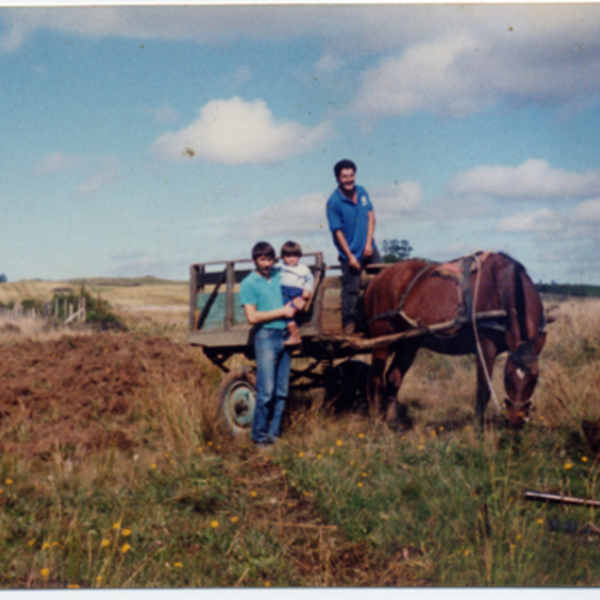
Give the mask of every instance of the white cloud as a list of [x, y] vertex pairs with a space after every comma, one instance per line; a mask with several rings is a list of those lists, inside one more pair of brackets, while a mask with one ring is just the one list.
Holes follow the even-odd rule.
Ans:
[[76, 193], [81, 196], [90, 196], [113, 186], [117, 182], [119, 174], [116, 166], [109, 166], [106, 168], [90, 175], [77, 186]]
[[174, 122], [178, 117], [178, 111], [169, 103], [167, 102], [157, 107], [143, 106], [142, 109], [146, 114], [150, 115], [160, 124], [165, 124]]
[[478, 51], [478, 41], [470, 35], [457, 35], [448, 38], [415, 45], [407, 50], [399, 57], [384, 58], [378, 66], [365, 72], [362, 78], [362, 84], [353, 108], [357, 112], [367, 115], [371, 118], [392, 115], [406, 115], [422, 110], [458, 116], [472, 112], [488, 102], [485, 98], [479, 85], [477, 75], [470, 70], [464, 69], [461, 62], [465, 56]]
[[[322, 40], [323, 53], [316, 67], [323, 74], [331, 73], [345, 63], [357, 62], [356, 72], [364, 67], [363, 57], [383, 53], [388, 54], [364, 73], [353, 110], [372, 121], [385, 116], [425, 111], [447, 116], [459, 116], [482, 110], [498, 101], [564, 104], [577, 107], [600, 96], [600, 12], [597, 3], [559, 4], [484, 4], [281, 5], [111, 6], [95, 7], [7, 8], [2, 11], [3, 31], [0, 47], [6, 51], [18, 49], [36, 30], [48, 30], [62, 34], [101, 39], [111, 36], [143, 40], [185, 40], [202, 44], [223, 45], [235, 40], [287, 41], [303, 37]], [[240, 72], [241, 80], [249, 74]]]
[[339, 70], [344, 66], [345, 62], [339, 58], [334, 56], [330, 53], [326, 53], [321, 56], [315, 67], [316, 72], [321, 75], [328, 75], [335, 72]]
[[296, 199], [289, 199], [277, 205], [259, 210], [244, 220], [243, 231], [236, 231], [236, 235], [251, 239], [268, 239], [275, 237], [303, 238], [309, 236], [324, 234], [330, 236], [325, 211], [326, 198], [320, 194], [310, 194]]
[[600, 223], [600, 199], [594, 199], [592, 200], [587, 200], [579, 204], [575, 209], [573, 213], [573, 218], [581, 222], [591, 223], [595, 224]]
[[229, 100], [217, 100], [207, 103], [200, 111], [198, 119], [185, 128], [177, 132], [164, 134], [155, 141], [154, 147], [159, 153], [173, 158], [188, 157], [229, 164], [238, 164], [277, 163], [310, 150], [332, 133], [332, 128], [326, 122], [312, 129], [295, 122], [276, 122], [265, 102], [261, 100], [246, 102], [237, 96]]
[[568, 224], [568, 220], [547, 208], [542, 208], [535, 211], [506, 217], [500, 220], [497, 226], [497, 231], [505, 233], [525, 233], [550, 234], [560, 232]]
[[71, 170], [81, 165], [83, 160], [80, 157], [67, 155], [59, 151], [55, 151], [46, 156], [38, 162], [34, 169], [35, 173], [40, 174], [46, 174], [63, 173]]
[[600, 171], [593, 169], [580, 174], [562, 169], [552, 169], [545, 160], [530, 159], [518, 166], [482, 166], [457, 176], [449, 183], [449, 189], [452, 196], [485, 197], [507, 200], [524, 200], [555, 201], [587, 198], [600, 192]]
[[423, 196], [423, 191], [421, 185], [417, 182], [403, 182], [399, 184], [395, 184], [373, 188], [369, 193], [373, 203], [377, 221], [382, 224], [397, 219], [401, 219], [418, 212], [421, 207], [421, 203]]

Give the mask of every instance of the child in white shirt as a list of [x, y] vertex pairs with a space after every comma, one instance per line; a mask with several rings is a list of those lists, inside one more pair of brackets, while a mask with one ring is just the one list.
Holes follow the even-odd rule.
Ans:
[[[314, 278], [309, 268], [303, 264], [298, 264], [302, 254], [301, 246], [297, 243], [292, 241], [288, 241], [281, 247], [281, 254], [282, 262], [278, 266], [280, 270], [280, 278], [284, 304], [291, 302], [299, 310], [303, 309], [311, 295], [314, 284]], [[292, 318], [287, 320], [288, 329], [290, 336], [284, 345], [289, 346], [297, 346], [301, 344], [301, 339], [298, 326], [295, 320]]]

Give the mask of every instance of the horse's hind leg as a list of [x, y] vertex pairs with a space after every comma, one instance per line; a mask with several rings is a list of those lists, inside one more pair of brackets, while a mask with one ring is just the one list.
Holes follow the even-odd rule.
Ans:
[[478, 352], [477, 357], [477, 380], [476, 403], [476, 420], [479, 426], [483, 429], [484, 421], [484, 414], [491, 395], [491, 390], [488, 381], [488, 376], [490, 383], [492, 378], [494, 363], [497, 352], [497, 348], [493, 341], [488, 338], [483, 338], [480, 340], [481, 348], [481, 353], [483, 356], [483, 363]]

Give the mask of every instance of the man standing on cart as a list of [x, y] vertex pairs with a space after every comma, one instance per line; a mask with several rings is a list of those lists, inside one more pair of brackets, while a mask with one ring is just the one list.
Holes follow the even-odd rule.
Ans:
[[331, 195], [326, 206], [326, 212], [334, 243], [338, 251], [342, 272], [342, 290], [341, 294], [343, 334], [348, 335], [354, 334], [361, 272], [368, 264], [381, 263], [381, 258], [374, 241], [375, 219], [374, 211], [369, 196], [364, 188], [355, 184], [356, 164], [350, 160], [344, 158], [333, 167], [338, 186]]
[[263, 447], [275, 443], [280, 433], [282, 415], [287, 397], [291, 362], [290, 349], [283, 344], [288, 334], [286, 319], [294, 316], [296, 310], [290, 303], [284, 306], [278, 270], [272, 269], [276, 259], [274, 248], [267, 242], [259, 242], [252, 248], [252, 256], [256, 269], [242, 281], [240, 291], [240, 301], [243, 306], [248, 323], [255, 327], [254, 349], [257, 370], [256, 375], [256, 384], [257, 394], [251, 434], [253, 442]]

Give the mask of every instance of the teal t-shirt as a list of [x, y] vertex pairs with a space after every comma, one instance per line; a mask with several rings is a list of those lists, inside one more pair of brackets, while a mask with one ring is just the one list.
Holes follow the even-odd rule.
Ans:
[[[255, 271], [251, 273], [242, 281], [240, 289], [240, 302], [242, 305], [249, 304], [254, 305], [258, 311], [266, 311], [278, 309], [283, 307], [283, 299], [281, 291], [280, 276], [277, 270], [272, 269], [270, 278], [268, 279], [262, 276]], [[270, 329], [287, 329], [286, 321], [282, 318], [259, 325], [262, 327]]]

